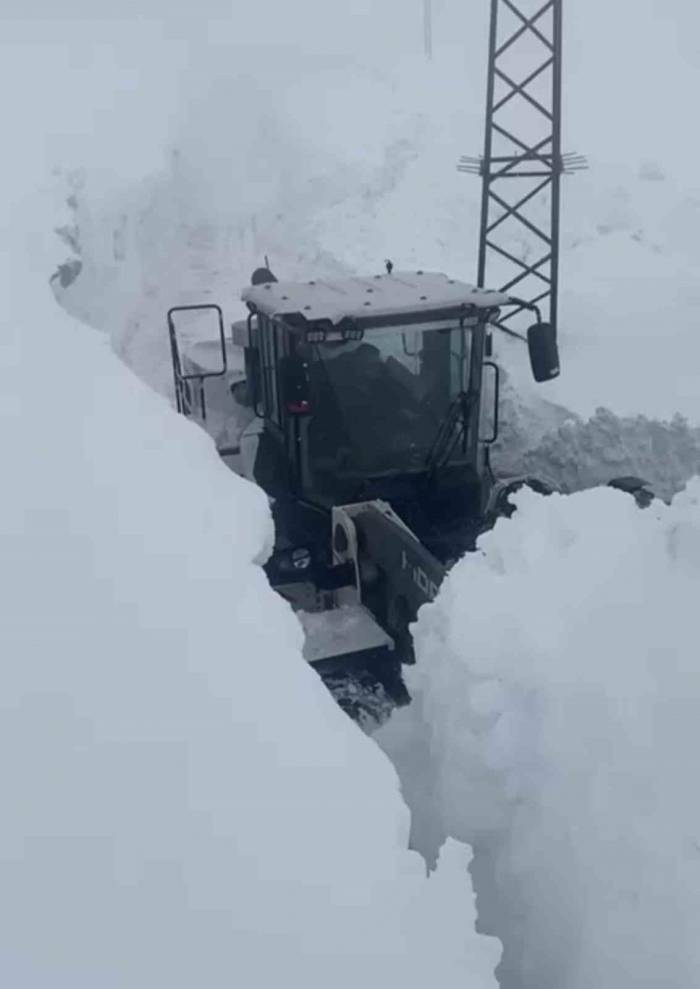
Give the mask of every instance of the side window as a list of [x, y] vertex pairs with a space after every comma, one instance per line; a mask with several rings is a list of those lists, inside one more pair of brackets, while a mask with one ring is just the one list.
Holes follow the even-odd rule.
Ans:
[[264, 409], [265, 417], [280, 425], [280, 412], [277, 375], [278, 361], [281, 350], [278, 344], [280, 328], [267, 318], [262, 318], [260, 328], [261, 367], [263, 386]]

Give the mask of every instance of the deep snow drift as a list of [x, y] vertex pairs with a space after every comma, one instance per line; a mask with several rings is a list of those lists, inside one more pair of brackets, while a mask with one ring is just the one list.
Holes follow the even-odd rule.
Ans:
[[423, 987], [433, 978], [443, 987], [493, 989], [499, 944], [475, 932], [475, 912], [467, 869], [468, 849], [447, 844], [439, 871], [429, 879], [419, 854], [407, 851], [408, 815], [391, 765], [373, 743], [342, 713], [301, 655], [302, 629], [288, 606], [271, 590], [260, 566], [273, 537], [270, 512], [263, 492], [227, 471], [206, 435], [182, 418], [119, 362], [104, 339], [60, 313], [45, 281], [50, 198], [31, 195], [0, 245], [4, 304], [0, 337], [2, 484], [0, 488], [0, 671], [2, 814], [0, 841], [1, 985], [20, 987], [169, 987], [384, 986]]
[[700, 984], [700, 801], [694, 781], [694, 755], [700, 743], [700, 669], [697, 662], [697, 590], [700, 580], [700, 481], [696, 481], [668, 507], [658, 502], [642, 512], [626, 494], [601, 489], [568, 497], [518, 494], [518, 512], [481, 539], [479, 552], [466, 557], [449, 573], [436, 602], [423, 608], [414, 631], [418, 662], [408, 678], [414, 705], [396, 715], [377, 737], [397, 761], [414, 815], [413, 842], [430, 858], [445, 833], [473, 843], [482, 928], [502, 937], [506, 946], [500, 984], [521, 989], [624, 989], [644, 985], [683, 989]]
[[700, 472], [700, 429], [678, 415], [670, 421], [651, 419], [645, 416], [619, 417], [605, 409], [600, 409], [587, 421], [553, 403], [525, 401], [505, 377], [506, 383], [501, 396], [503, 415], [501, 434], [493, 453], [493, 464], [498, 475], [503, 477], [526, 475], [546, 480], [557, 490], [570, 493], [606, 484], [613, 478], [635, 475], [645, 480], [660, 498], [667, 500], [684, 488], [689, 479]]
[[[266, 511], [212, 460], [211, 448], [115, 366], [98, 342], [58, 317], [42, 297], [43, 280], [57, 258], [40, 256], [50, 213], [44, 209], [31, 230], [5, 229], [0, 277], [22, 316], [3, 337], [6, 483], [2, 491], [5, 726], [3, 848], [4, 981], [9, 984], [134, 985], [255, 982], [244, 967], [253, 958], [260, 986], [291, 979], [309, 984], [391, 984], [490, 985], [495, 946], [474, 938], [469, 890], [454, 845], [430, 883], [404, 848], [406, 823], [392, 776], [298, 660], [299, 628], [265, 586], [254, 559], [262, 550]], [[138, 21], [88, 15], [85, 0], [66, 0], [55, 23], [33, 17], [43, 0], [9, 0], [1, 40], [5, 141], [0, 171], [5, 191], [40, 182], [58, 162], [70, 210], [56, 221], [81, 277], [60, 294], [64, 306], [110, 334], [115, 349], [142, 378], [165, 394], [170, 383], [163, 313], [176, 302], [217, 300], [235, 317], [239, 290], [263, 255], [286, 277], [376, 269], [388, 255], [400, 266], [440, 267], [467, 278], [474, 270], [478, 184], [455, 172], [456, 159], [480, 149], [486, 3], [436, 2], [435, 61], [421, 65], [419, 3], [412, 24], [405, 0], [360, 0], [349, 7], [318, 0], [258, 5], [206, 0], [190, 16], [159, 0], [142, 0]], [[524, 502], [520, 515], [493, 535], [488, 558], [465, 561], [419, 631], [418, 703], [386, 729], [414, 812], [414, 841], [432, 859], [446, 830], [475, 839], [483, 924], [507, 938], [506, 982], [549, 987], [697, 984], [696, 809], [679, 773], [695, 742], [697, 684], [688, 657], [697, 529], [690, 500], [642, 515], [623, 496], [597, 492], [580, 499]], [[695, 429], [671, 421], [676, 412], [700, 422], [696, 133], [676, 121], [693, 119], [698, 67], [695, 0], [567, 0], [566, 148], [588, 153], [592, 169], [565, 184], [561, 327], [564, 375], [534, 398], [519, 355], [504, 342], [499, 355], [512, 374], [510, 428], [523, 469], [553, 471], [568, 489], [595, 482], [599, 470], [646, 473], [662, 456], [666, 495], [697, 467]], [[42, 286], [12, 264], [26, 241]], [[430, 732], [405, 723], [423, 712]], [[638, 414], [667, 419], [669, 426], [639, 422]], [[494, 573], [497, 546], [509, 573]]]

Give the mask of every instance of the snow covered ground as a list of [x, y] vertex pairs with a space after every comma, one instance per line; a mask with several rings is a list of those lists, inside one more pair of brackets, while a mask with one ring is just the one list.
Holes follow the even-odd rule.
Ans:
[[[261, 577], [270, 523], [261, 497], [218, 464], [208, 441], [114, 360], [107, 343], [154, 392], [170, 397], [164, 313], [174, 303], [217, 300], [234, 319], [240, 289], [265, 255], [284, 277], [380, 269], [384, 261], [473, 274], [478, 184], [455, 171], [457, 156], [480, 149], [486, 3], [435, 0], [435, 60], [421, 59], [421, 4], [409, 15], [406, 0], [358, 0], [350, 7], [316, 0], [260, 6], [209, 0], [191, 12], [157, 0], [142, 0], [137, 12], [65, 0], [59, 17], [43, 0], [9, 0], [3, 11], [1, 104], [7, 132], [0, 177], [14, 208], [2, 222], [4, 484], [2, 489], [3, 749], [3, 983], [14, 985], [278, 985], [281, 978], [310, 985], [492, 985], [499, 946], [477, 934], [464, 848], [450, 842], [430, 880], [408, 844], [408, 822], [393, 773], [381, 754], [335, 707], [300, 657], [300, 627]], [[504, 940], [501, 982], [507, 989], [698, 985], [697, 807], [688, 771], [700, 705], [695, 662], [694, 590], [699, 575], [697, 487], [672, 504], [639, 512], [629, 498], [610, 491], [543, 500], [524, 494], [519, 512], [458, 567], [416, 628], [415, 704], [389, 723], [378, 739], [396, 763], [412, 817], [412, 843], [432, 864], [445, 835], [472, 843], [481, 929]], [[589, 154], [590, 170], [565, 184], [561, 379], [535, 392], [525, 372], [523, 351], [503, 340], [498, 356], [510, 373], [502, 464], [547, 475], [570, 491], [621, 473], [640, 472], [667, 498], [698, 470], [700, 399], [698, 188], [692, 120], [700, 61], [694, 44], [700, 17], [689, 0], [567, 0], [566, 147]], [[46, 275], [69, 257], [82, 263], [78, 280], [55, 291], [64, 308], [104, 334], [78, 327], [54, 305]], [[58, 256], [50, 227], [64, 228]]]

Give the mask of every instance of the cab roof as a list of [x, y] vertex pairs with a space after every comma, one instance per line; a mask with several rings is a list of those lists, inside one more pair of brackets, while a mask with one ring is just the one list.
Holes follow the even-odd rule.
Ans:
[[299, 313], [309, 321], [328, 320], [335, 325], [347, 317], [364, 321], [394, 315], [424, 312], [428, 314], [437, 310], [482, 309], [496, 309], [511, 302], [511, 298], [503, 293], [479, 288], [449, 277], [443, 273], [416, 271], [399, 271], [388, 274], [337, 279], [320, 279], [304, 282], [270, 282], [246, 288], [241, 295], [243, 300], [265, 315], [280, 317]]

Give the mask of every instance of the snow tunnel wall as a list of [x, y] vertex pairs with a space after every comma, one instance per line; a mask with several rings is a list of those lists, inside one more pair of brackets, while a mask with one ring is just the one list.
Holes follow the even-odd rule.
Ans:
[[[542, 498], [527, 491], [518, 495], [518, 512], [481, 539], [481, 551], [464, 558], [449, 575], [436, 602], [422, 609], [415, 630], [418, 663], [410, 682], [416, 703], [387, 727], [382, 744], [395, 755], [414, 814], [414, 843], [429, 854], [431, 842], [447, 833], [474, 844], [479, 912], [485, 929], [500, 936], [506, 946], [500, 984], [521, 989], [623, 989], [641, 986], [685, 987], [700, 984], [700, 800], [696, 784], [696, 755], [700, 741], [700, 666], [698, 662], [697, 590], [700, 585], [700, 481], [695, 480], [669, 507], [659, 503], [641, 512], [628, 495], [602, 489], [565, 497]], [[402, 765], [402, 717], [410, 722], [412, 757]]]
[[209, 439], [137, 379], [111, 352], [109, 342], [60, 313], [45, 281], [52, 250], [50, 198], [33, 193], [24, 201], [0, 250], [4, 306], [0, 338], [2, 483], [0, 487], [0, 776], [4, 796], [0, 827], [0, 983], [5, 986], [189, 988], [392, 985], [423, 987], [433, 977], [443, 986], [493, 989], [498, 943], [475, 933], [475, 912], [467, 868], [469, 851], [451, 842], [437, 876], [428, 879], [420, 856], [407, 850], [408, 818], [390, 762], [338, 708], [301, 654], [302, 631], [290, 608], [270, 589], [260, 565], [271, 545], [271, 517], [264, 494], [223, 467]]

